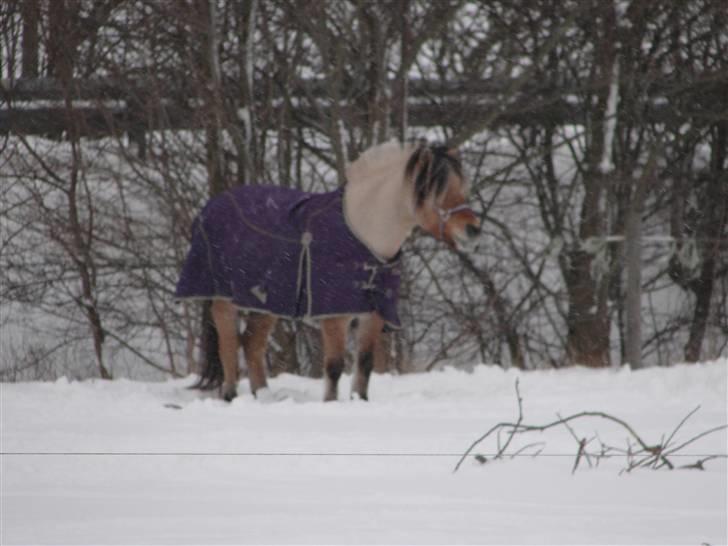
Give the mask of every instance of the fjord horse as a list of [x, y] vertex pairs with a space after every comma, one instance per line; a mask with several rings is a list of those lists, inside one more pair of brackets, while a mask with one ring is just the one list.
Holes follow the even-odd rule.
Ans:
[[[468, 190], [458, 150], [424, 143], [404, 144], [392, 141], [369, 149], [349, 165], [346, 172], [347, 181], [340, 198], [326, 214], [339, 214], [344, 220], [342, 231], [386, 267], [397, 260], [401, 247], [416, 226], [453, 247], [465, 246], [479, 235], [480, 221], [467, 202]], [[298, 311], [269, 311], [261, 304], [247, 302], [251, 291], [261, 303], [271, 298], [259, 283], [239, 297], [229, 292], [222, 294], [211, 289], [195, 292], [177, 290], [182, 297], [208, 298], [205, 310], [209, 320], [203, 320], [203, 352], [205, 360], [197, 387], [204, 389], [220, 388], [221, 396], [228, 401], [235, 397], [238, 380], [238, 349], [242, 345], [247, 366], [251, 391], [258, 398], [272, 397], [266, 381], [265, 356], [269, 336], [279, 317], [309, 316], [320, 321], [324, 358], [324, 401], [336, 400], [338, 383], [344, 369], [347, 334], [353, 318], [358, 318], [357, 347], [351, 395], [367, 401], [369, 380], [374, 365], [374, 349], [385, 324], [397, 321], [387, 317], [383, 306], [375, 302], [367, 309], [355, 305], [344, 313], [338, 307], [336, 313], [316, 312], [310, 296], [317, 297], [316, 290], [325, 298], [327, 286], [338, 283], [339, 279], [333, 276], [319, 289], [311, 288], [311, 260], [327, 254], [326, 250], [311, 254], [311, 234], [305, 232], [291, 262], [298, 264], [298, 281], [290, 281], [292, 298], [309, 299]], [[241, 336], [238, 332], [238, 315], [241, 310], [248, 312], [245, 329]], [[243, 217], [244, 224], [257, 232], [268, 230]], [[329, 268], [346, 265], [332, 262], [325, 266]], [[266, 256], [265, 252], [259, 251], [250, 257]], [[267, 198], [268, 205], [278, 206], [274, 200]], [[268, 269], [277, 278], [276, 266]], [[187, 268], [196, 274], [194, 263]], [[356, 293], [357, 289], [351, 288], [347, 293]], [[210, 255], [203, 258], [212, 264]], [[387, 289], [387, 298], [392, 296], [391, 290]], [[238, 270], [245, 269], [244, 265], [236, 266]], [[333, 299], [343, 299], [336, 294]]]

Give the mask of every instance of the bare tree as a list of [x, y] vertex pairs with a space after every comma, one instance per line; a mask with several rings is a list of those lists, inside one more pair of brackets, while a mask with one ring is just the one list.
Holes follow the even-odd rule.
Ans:
[[[726, 112], [727, 7], [717, 0], [634, 2], [411, 0], [383, 2], [196, 0], [174, 3], [133, 0], [0, 2], [0, 41], [3, 82], [0, 92], [0, 155], [2, 242], [0, 260], [3, 305], [18, 306], [7, 327], [47, 333], [47, 342], [15, 345], [19, 360], [46, 374], [75, 350], [91, 353], [95, 375], [117, 375], [120, 361], [152, 373], [175, 374], [194, 369], [200, 313], [196, 306], [174, 304], [172, 294], [193, 219], [207, 198], [235, 184], [268, 183], [321, 192], [345, 184], [345, 164], [368, 146], [387, 139], [425, 136], [460, 146], [483, 223], [483, 242], [476, 251], [459, 255], [427, 238], [413, 239], [404, 249], [401, 303], [404, 330], [384, 337], [376, 368], [404, 370], [483, 361], [524, 368], [565, 365], [658, 364], [715, 357], [726, 347]], [[270, 367], [297, 373], [317, 373], [310, 360], [318, 349], [312, 325], [279, 323]]]

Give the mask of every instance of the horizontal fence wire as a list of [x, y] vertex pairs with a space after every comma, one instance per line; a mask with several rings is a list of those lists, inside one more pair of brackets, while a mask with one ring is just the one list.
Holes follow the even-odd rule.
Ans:
[[[81, 451], [77, 452], [63, 451], [50, 452], [12, 451], [10, 452], [0, 452], [0, 456], [41, 456], [86, 457], [168, 457], [172, 456], [211, 457], [399, 457], [403, 458], [410, 457], [462, 457], [464, 453], [444, 452], [302, 452], [248, 451], [226, 452], [182, 452], [126, 451], [122, 452], [104, 451]], [[550, 457], [574, 457], [576, 453], [515, 453], [511, 454], [505, 453], [500, 454], [501, 458], [523, 457], [527, 458]], [[708, 454], [699, 453], [681, 454], [670, 454], [670, 458], [703, 457], [728, 458], [728, 453]], [[611, 454], [589, 453], [589, 455], [601, 458], [625, 458], [626, 454]], [[468, 454], [468, 457], [496, 457], [498, 453], [481, 452]]]

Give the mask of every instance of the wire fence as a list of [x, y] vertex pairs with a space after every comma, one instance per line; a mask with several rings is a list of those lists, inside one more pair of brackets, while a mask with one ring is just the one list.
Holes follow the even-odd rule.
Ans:
[[[46, 452], [38, 451], [9, 451], [0, 453], [0, 457], [28, 456], [87, 457], [172, 457], [179, 456], [202, 457], [353, 457], [434, 458], [462, 457], [464, 453], [448, 452], [303, 452], [271, 451], [241, 451], [221, 452], [187, 451], [169, 452], [141, 451], [50, 451]], [[575, 457], [576, 452], [568, 453], [524, 453], [500, 454], [501, 458]], [[670, 454], [671, 457], [703, 457], [728, 458], [728, 453], [689, 453], [679, 454]], [[499, 453], [479, 452], [466, 455], [471, 458], [486, 457], [497, 457]], [[624, 457], [624, 454], [599, 454], [603, 458]]]

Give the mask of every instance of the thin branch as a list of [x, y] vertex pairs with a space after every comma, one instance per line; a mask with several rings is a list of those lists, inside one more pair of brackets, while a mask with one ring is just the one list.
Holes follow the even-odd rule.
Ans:
[[[676, 467], [667, 457], [705, 436], [728, 428], [728, 424], [714, 427], [699, 434], [677, 446], [667, 450], [667, 447], [678, 431], [690, 417], [696, 413], [700, 406], [688, 413], [675, 428], [667, 439], [663, 438], [657, 445], [650, 445], [627, 423], [623, 420], [601, 411], [584, 411], [564, 417], [559, 415], [557, 420], [541, 425], [529, 425], [523, 424], [522, 398], [520, 393], [518, 380], [516, 380], [516, 392], [519, 414], [516, 422], [502, 422], [495, 425], [473, 442], [463, 454], [452, 471], [457, 472], [464, 461], [476, 447], [494, 433], [506, 432], [508, 437], [504, 445], [499, 447], [495, 458], [502, 458], [515, 435], [530, 432], [542, 432], [558, 426], [564, 426], [578, 443], [579, 447], [572, 470], [573, 474], [584, 457], [592, 467], [590, 457], [601, 458], [621, 454], [627, 458], [627, 465], [621, 472], [629, 472], [634, 469], [649, 467], [656, 469], [666, 467], [672, 470]], [[600, 438], [601, 452], [590, 454], [587, 450], [588, 444], [595, 438], [599, 438], [598, 433], [593, 439], [580, 438], [569, 424], [573, 421], [590, 417], [610, 421], [624, 428], [629, 434], [626, 451], [606, 445]], [[724, 455], [711, 455], [688, 467], [701, 468], [704, 462]], [[633, 447], [632, 441], [637, 442]]]

